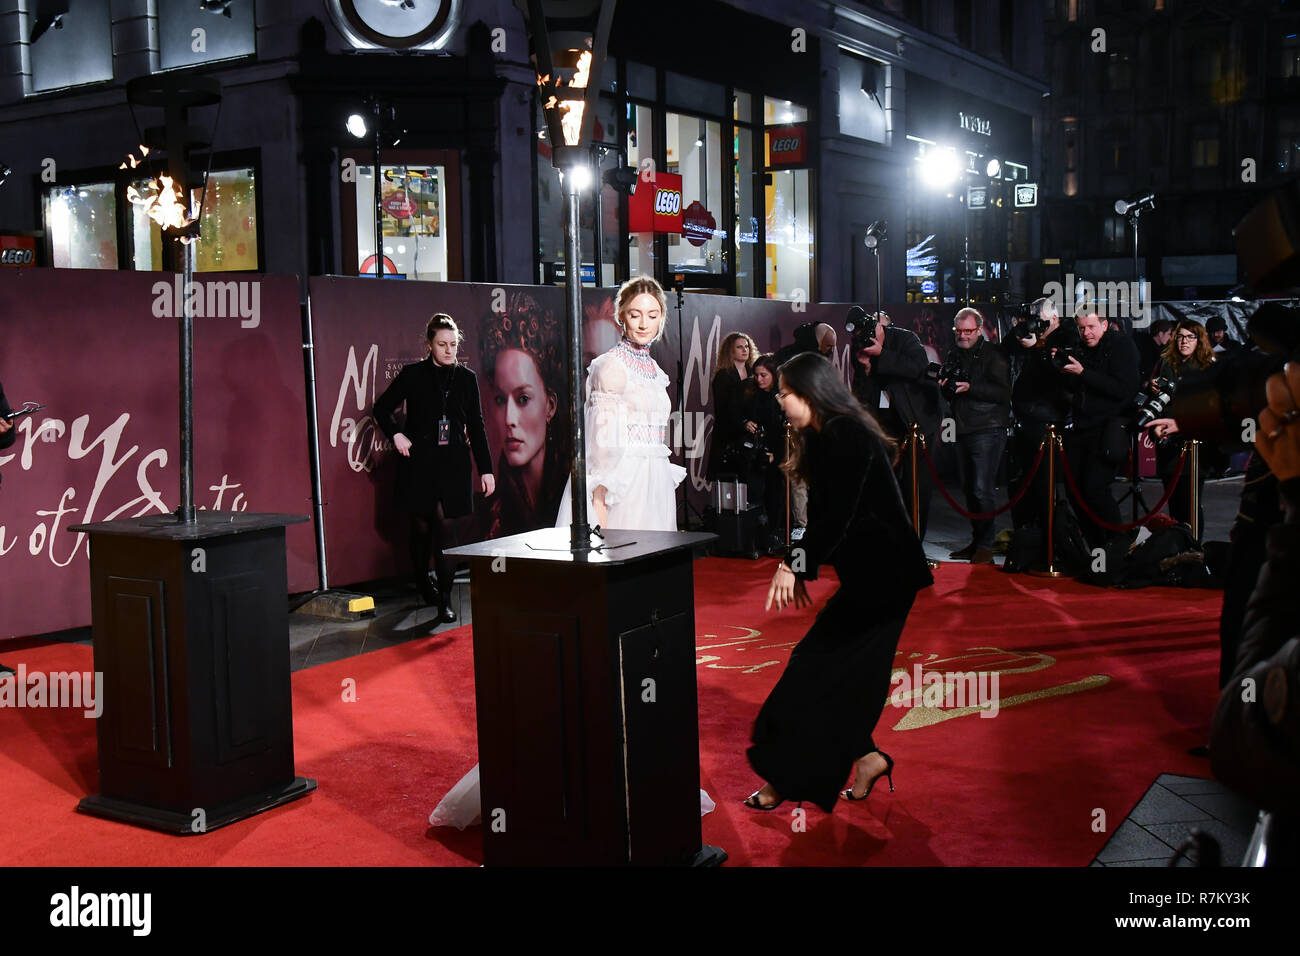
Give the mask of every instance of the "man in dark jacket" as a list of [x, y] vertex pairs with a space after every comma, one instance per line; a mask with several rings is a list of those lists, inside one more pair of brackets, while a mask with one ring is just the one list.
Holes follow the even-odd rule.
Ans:
[[1091, 549], [1104, 545], [1113, 532], [1089, 517], [1088, 511], [1111, 525], [1120, 524], [1120, 510], [1110, 488], [1118, 467], [1126, 459], [1129, 447], [1127, 425], [1132, 416], [1140, 381], [1138, 350], [1131, 337], [1100, 314], [1095, 302], [1084, 302], [1076, 311], [1076, 324], [1081, 344], [1060, 368], [1071, 400], [1074, 429], [1067, 434], [1065, 448], [1069, 466], [1086, 506], [1079, 522]]
[[[995, 509], [994, 493], [997, 474], [1006, 443], [1011, 393], [1009, 363], [1003, 354], [982, 336], [983, 317], [978, 310], [969, 307], [959, 310], [954, 319], [955, 347], [948, 356], [943, 368], [954, 370], [950, 378], [941, 378], [939, 384], [948, 396], [953, 415], [967, 508], [971, 513], [988, 513]], [[994, 522], [992, 518], [972, 519], [972, 539], [968, 546], [950, 553], [950, 557], [982, 564], [993, 564]]]
[[[930, 359], [916, 334], [880, 321], [870, 346], [858, 350], [854, 358], [853, 392], [862, 404], [875, 415], [885, 431], [901, 445], [910, 433], [912, 423], [917, 423], [928, 447], [934, 447], [941, 418], [940, 396], [937, 387], [926, 378]], [[924, 540], [932, 489], [928, 469], [922, 461], [917, 470], [918, 502], [912, 503], [911, 455], [905, 452], [900, 458], [896, 471], [904, 501], [911, 515], [914, 507], [919, 509], [919, 537]]]
[[[1055, 302], [1051, 298], [1044, 297], [1034, 301], [1030, 306], [1031, 315], [1048, 323], [1041, 335], [1032, 334], [1024, 327], [1025, 338], [1018, 338], [1015, 329], [1002, 343], [1005, 354], [1018, 367], [1011, 396], [1015, 423], [1012, 438], [1012, 457], [1017, 474], [1014, 495], [1030, 476], [1030, 470], [1042, 445], [1048, 425], [1063, 426], [1070, 418], [1069, 398], [1063, 388], [1062, 377], [1053, 363], [1053, 352], [1075, 348], [1078, 342], [1078, 332], [1073, 322], [1061, 323]], [[1033, 476], [1033, 486], [1011, 510], [1015, 527], [1045, 526], [1048, 503], [1048, 470], [1044, 461]]]

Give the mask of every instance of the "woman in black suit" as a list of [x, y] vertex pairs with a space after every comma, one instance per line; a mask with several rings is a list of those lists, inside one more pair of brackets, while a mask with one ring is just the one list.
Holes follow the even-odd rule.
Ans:
[[754, 360], [759, 356], [753, 341], [746, 333], [734, 332], [726, 336], [720, 346], [711, 387], [713, 407], [713, 420], [706, 474], [707, 480], [714, 481], [727, 472], [723, 465], [723, 457], [729, 442], [746, 437], [742, 406], [744, 385], [751, 376]]
[[[495, 484], [476, 376], [456, 360], [462, 336], [452, 317], [439, 313], [431, 318], [425, 331], [429, 356], [422, 361], [404, 366], [373, 407], [376, 420], [399, 454], [396, 490], [398, 504], [411, 515], [410, 551], [417, 587], [427, 604], [438, 603], [440, 620], [451, 624], [457, 617], [448, 605], [452, 584], [452, 567], [443, 554], [446, 535], [443, 521], [471, 513], [473, 499], [471, 457], [481, 476], [480, 485], [483, 495], [492, 496]], [[438, 584], [436, 595], [427, 575], [432, 553]], [[400, 426], [394, 412], [405, 401], [405, 424]]]
[[820, 565], [832, 564], [840, 584], [797, 647], [756, 719], [747, 758], [766, 784], [745, 802], [754, 809], [771, 810], [786, 799], [811, 801], [830, 813], [849, 774], [853, 784], [841, 794], [848, 799], [865, 799], [878, 776], [892, 774], [893, 759], [877, 749], [872, 734], [887, 697], [895, 652], [917, 591], [934, 582], [921, 546], [909, 519], [893, 472], [894, 444], [852, 394], [830, 362], [816, 354], [801, 354], [781, 366], [779, 398], [789, 423], [797, 430], [785, 472], [808, 483], [808, 523], [802, 540], [793, 544], [772, 579], [766, 606], [811, 605], [804, 583], [817, 578]]
[[768, 354], [755, 358], [752, 377], [743, 385], [741, 407], [744, 431], [762, 450], [762, 456], [756, 456], [746, 477], [751, 507], [758, 504], [763, 510], [761, 521], [766, 530], [760, 549], [767, 553], [779, 548], [783, 553], [785, 544], [786, 485], [781, 466], [785, 456], [785, 418], [776, 396], [779, 372], [775, 357]]

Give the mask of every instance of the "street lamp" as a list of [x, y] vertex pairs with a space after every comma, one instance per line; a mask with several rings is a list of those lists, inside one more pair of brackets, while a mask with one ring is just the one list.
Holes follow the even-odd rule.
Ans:
[[600, 83], [616, 0], [515, 0], [515, 7], [523, 13], [552, 153], [552, 163], [561, 173], [566, 206], [566, 292], [569, 347], [569, 383], [573, 445], [571, 551], [591, 551], [591, 531], [588, 524], [582, 368], [581, 243], [579, 217], [580, 191], [591, 182], [591, 143]]
[[[200, 210], [192, 211], [192, 189], [200, 185], [191, 181], [190, 161], [192, 148], [205, 145], [209, 151], [209, 173], [221, 97], [221, 84], [211, 77], [166, 75], [136, 78], [127, 83], [126, 95], [133, 122], [139, 128], [135, 113], [137, 107], [163, 108], [164, 127], [147, 129], [140, 135], [142, 153], [153, 149], [153, 160], [157, 161], [159, 149], [166, 152], [166, 170], [147, 183], [143, 192], [129, 186], [128, 199], [144, 208], [162, 228], [163, 239], [175, 239], [182, 261], [183, 305], [180, 318], [180, 504], [176, 512], [179, 522], [192, 525], [196, 519], [193, 486], [193, 301], [189, 292], [193, 280], [195, 252], [194, 243], [198, 237], [207, 190], [207, 175], [202, 184]], [[219, 106], [212, 134], [188, 125], [190, 108], [215, 105]], [[131, 169], [140, 165], [131, 157]]]

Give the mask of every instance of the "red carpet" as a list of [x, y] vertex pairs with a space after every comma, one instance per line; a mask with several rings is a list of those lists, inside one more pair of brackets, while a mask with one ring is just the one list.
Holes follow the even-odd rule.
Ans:
[[[885, 707], [876, 741], [897, 760], [894, 794], [881, 782], [867, 804], [842, 803], [831, 816], [809, 806], [801, 819], [789, 804], [764, 815], [739, 804], [758, 785], [744, 758], [751, 721], [810, 620], [809, 611], [762, 612], [772, 563], [708, 559], [696, 565], [702, 782], [719, 807], [703, 819], [705, 841], [727, 850], [732, 865], [1087, 865], [1160, 771], [1208, 777], [1208, 762], [1187, 756], [1186, 749], [1203, 742], [1216, 692], [1218, 592], [1153, 589], [1128, 593], [999, 573], [991, 568], [949, 564], [937, 572], [938, 584], [920, 595], [902, 639], [898, 667], [940, 671], [999, 670], [999, 712], [993, 718], [930, 707]], [[75, 813], [76, 801], [96, 789], [95, 725], [78, 711], [0, 708], [0, 863], [7, 865], [465, 865], [479, 862], [479, 831], [429, 829], [426, 818], [439, 797], [476, 760], [471, 634], [457, 631], [304, 671], [293, 676], [297, 770], [319, 780], [319, 790], [301, 801], [203, 836], [171, 837]], [[93, 656], [86, 646], [52, 645], [4, 653], [4, 663], [34, 671], [90, 670]], [[834, 586], [826, 580], [809, 587], [818, 606]], [[356, 679], [357, 701], [343, 702], [342, 681]]]

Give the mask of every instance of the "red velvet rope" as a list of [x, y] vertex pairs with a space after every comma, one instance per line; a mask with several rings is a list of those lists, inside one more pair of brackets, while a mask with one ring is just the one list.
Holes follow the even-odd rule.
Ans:
[[[921, 446], [927, 465], [936, 485], [944, 498], [961, 516], [971, 520], [986, 520], [991, 519], [1014, 507], [1024, 496], [1031, 486], [1045, 454], [1046, 440], [1041, 443], [1028, 475], [1024, 480], [1020, 489], [1010, 498], [1005, 506], [991, 512], [981, 513], [970, 513], [957, 503], [940, 480], [935, 464], [923, 439]], [[910, 435], [903, 447], [912, 441]]]
[[1177, 468], [1163, 498], [1142, 518], [1132, 523], [1116, 525], [1108, 522], [1096, 515], [1084, 500], [1073, 475], [1063, 448], [1060, 457], [1067, 486], [1085, 515], [1096, 524], [1108, 530], [1119, 532], [1132, 530], [1147, 524], [1155, 518], [1171, 499], [1181, 477], [1187, 456], [1188, 446], [1184, 445], [1177, 463]]

